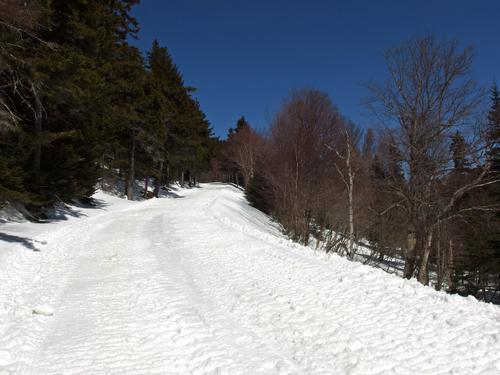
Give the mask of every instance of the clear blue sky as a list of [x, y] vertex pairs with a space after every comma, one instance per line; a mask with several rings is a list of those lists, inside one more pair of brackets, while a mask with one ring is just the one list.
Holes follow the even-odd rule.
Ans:
[[474, 45], [476, 49], [475, 76], [481, 84], [487, 86], [495, 80], [500, 81], [500, 0], [413, 0], [316, 0], [143, 0], [133, 11], [141, 26], [139, 40], [132, 42], [142, 50], [148, 50], [154, 37], [168, 49], [183, 74], [186, 83], [197, 88], [196, 95], [216, 134], [223, 137], [241, 115], [245, 116], [254, 127], [261, 128], [266, 126], [290, 89], [305, 86], [317, 88], [327, 92], [343, 114], [362, 126], [369, 126], [372, 120], [360, 102], [368, 94], [363, 83], [384, 78], [386, 74], [383, 56], [384, 51], [412, 36], [432, 33], [439, 39], [456, 38], [465, 45]]

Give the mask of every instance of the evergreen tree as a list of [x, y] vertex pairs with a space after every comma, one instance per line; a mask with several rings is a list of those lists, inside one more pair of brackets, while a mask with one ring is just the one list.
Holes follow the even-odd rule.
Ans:
[[129, 13], [138, 0], [77, 0], [73, 1], [53, 0], [22, 3], [9, 2], [9, 7], [0, 9], [0, 130], [0, 200], [18, 200], [28, 205], [32, 211], [40, 213], [58, 200], [66, 201], [91, 196], [99, 179], [103, 188], [107, 179], [126, 181], [126, 195], [132, 199], [134, 182], [137, 178], [156, 178], [155, 193], [171, 172], [175, 178], [188, 169], [193, 175], [207, 165], [216, 144], [209, 124], [197, 101], [191, 95], [193, 89], [185, 85], [182, 76], [168, 52], [155, 41], [145, 63], [141, 53], [126, 40], [138, 32], [137, 22]]
[[150, 136], [149, 148], [148, 153], [151, 157], [154, 167], [149, 172], [156, 178], [155, 191], [155, 196], [158, 196], [160, 187], [164, 179], [164, 172], [167, 155], [166, 147], [168, 122], [175, 110], [175, 106], [169, 99], [169, 92], [167, 82], [169, 78], [169, 65], [171, 60], [166, 49], [161, 47], [156, 39], [154, 41], [152, 47], [148, 54], [147, 61], [148, 65], [147, 98], [145, 114]]
[[181, 74], [171, 57], [166, 48], [160, 47], [158, 42], [154, 41], [148, 59], [152, 80], [151, 89], [154, 93], [153, 98], [157, 110], [153, 116], [152, 121], [156, 123], [158, 128], [159, 124], [166, 124], [166, 129], [162, 128], [160, 139], [166, 135], [166, 140], [163, 147], [170, 172], [175, 175], [169, 177], [182, 177], [186, 172], [195, 174], [201, 169], [207, 166], [210, 158], [210, 152], [212, 148], [213, 136], [209, 123], [201, 109], [198, 102], [191, 95], [194, 89], [185, 85]]
[[500, 173], [500, 93], [496, 84], [494, 84], [491, 90], [491, 98], [490, 96], [491, 104], [490, 109], [488, 113], [488, 125], [486, 137], [487, 142], [489, 146], [489, 151], [488, 156], [492, 162], [492, 170], [496, 173]]
[[23, 165], [30, 151], [26, 146], [25, 140], [26, 136], [22, 130], [23, 120], [15, 107], [20, 102], [27, 102], [27, 98], [24, 93], [29, 86], [29, 82], [23, 74], [26, 70], [25, 50], [36, 34], [39, 15], [38, 8], [35, 3], [5, 2], [0, 5], [0, 207], [10, 201], [30, 202], [30, 196], [24, 185], [27, 177]]
[[[495, 83], [492, 88], [491, 101], [491, 107], [488, 116], [489, 127], [488, 136], [488, 141], [491, 145], [490, 151], [488, 156], [492, 163], [491, 170], [494, 179], [500, 179], [500, 93]], [[491, 230], [485, 236], [486, 243], [485, 247], [488, 254], [490, 255], [486, 262], [489, 274], [496, 276], [497, 284], [497, 291], [500, 290], [500, 212], [497, 211], [492, 218], [493, 225], [491, 225]], [[500, 182], [496, 182], [490, 186], [490, 192], [493, 202], [500, 205]]]
[[467, 163], [466, 156], [467, 146], [464, 138], [458, 130], [452, 137], [452, 142], [450, 148], [452, 155], [455, 170], [462, 170], [466, 167]]
[[106, 1], [53, 1], [48, 4], [47, 11], [49, 19], [48, 27], [42, 36], [45, 41], [57, 44], [57, 49], [46, 54], [42, 54], [36, 63], [40, 86], [46, 94], [41, 100], [45, 108], [44, 131], [60, 134], [50, 147], [43, 150], [41, 158], [41, 170], [36, 177], [40, 179], [39, 185], [45, 186], [45, 195], [52, 197], [56, 192], [62, 200], [88, 196], [93, 192], [94, 185], [99, 175], [99, 160], [114, 125], [130, 124], [130, 121], [122, 121], [131, 111], [124, 99], [128, 90], [123, 90], [121, 75], [129, 60], [129, 47], [126, 42], [127, 36], [136, 30], [135, 20], [129, 17], [128, 12], [135, 1]]
[[[17, 55], [12, 63], [2, 58], [2, 66], [8, 66], [10, 72], [14, 72], [16, 79], [16, 90], [5, 89], [2, 93], [2, 102], [7, 102], [19, 123], [15, 137], [22, 152], [16, 156], [16, 166], [5, 160], [1, 162], [4, 172], [7, 167], [12, 171], [22, 170], [22, 185], [27, 194], [21, 200], [25, 203], [29, 203], [32, 210], [40, 212], [58, 199], [67, 200], [84, 197], [91, 194], [99, 174], [98, 161], [113, 133], [111, 124], [118, 124], [121, 120], [112, 109], [112, 92], [117, 86], [113, 74], [117, 69], [118, 63], [124, 61], [122, 50], [128, 47], [126, 37], [137, 30], [135, 21], [127, 14], [135, 1], [55, 1], [39, 3], [39, 30], [36, 36], [31, 32], [16, 42]], [[12, 150], [8, 138], [0, 147]], [[9, 78], [2, 72], [2, 83]]]
[[[480, 214], [474, 213], [465, 216], [466, 226], [456, 231], [455, 235], [463, 247], [456, 257], [455, 271], [453, 275], [454, 284], [453, 291], [465, 294], [471, 294], [482, 300], [487, 300], [491, 298], [485, 290], [500, 290], [500, 213], [492, 211]], [[491, 91], [491, 105], [488, 115], [487, 129], [485, 139], [488, 151], [486, 161], [491, 163], [490, 172], [492, 182], [500, 178], [500, 96], [497, 88], [494, 84]], [[500, 204], [500, 182], [495, 182], [471, 194], [469, 200], [478, 201], [480, 205], [499, 208]], [[462, 160], [464, 138], [455, 136], [452, 145], [454, 159]], [[458, 161], [458, 166], [463, 168], [462, 163]]]
[[265, 213], [270, 214], [272, 213], [274, 208], [273, 205], [274, 204], [272, 191], [272, 187], [265, 175], [265, 165], [263, 159], [258, 159], [256, 163], [255, 173], [246, 186], [245, 195], [251, 205]]

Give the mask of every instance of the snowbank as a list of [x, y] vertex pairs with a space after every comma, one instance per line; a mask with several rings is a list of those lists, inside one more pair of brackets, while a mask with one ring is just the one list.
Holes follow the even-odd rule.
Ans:
[[500, 310], [497, 306], [481, 303], [472, 298], [447, 295], [424, 286], [336, 256], [312, 251], [288, 240], [268, 217], [248, 205], [239, 190], [223, 184], [205, 184], [198, 189], [176, 191], [177, 199], [155, 199], [143, 202], [129, 202], [99, 193], [96, 197], [102, 203], [99, 209], [75, 208], [78, 214], [61, 221], [44, 224], [14, 223], [1, 225], [0, 258], [0, 374], [388, 374], [500, 374]]

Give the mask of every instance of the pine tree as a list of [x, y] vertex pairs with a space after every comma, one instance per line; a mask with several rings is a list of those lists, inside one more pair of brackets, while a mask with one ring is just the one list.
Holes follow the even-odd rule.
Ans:
[[468, 163], [466, 157], [467, 145], [464, 138], [458, 130], [452, 137], [452, 142], [450, 148], [452, 154], [454, 165], [455, 170], [460, 171], [464, 169]]
[[28, 203], [32, 200], [24, 185], [28, 176], [23, 168], [30, 151], [27, 146], [26, 137], [22, 127], [24, 120], [18, 111], [19, 103], [29, 103], [29, 97], [25, 94], [28, 90], [30, 83], [26, 76], [29, 62], [26, 58], [25, 51], [36, 37], [39, 18], [39, 6], [35, 3], [3, 2], [0, 7], [0, 207], [10, 201], [16, 201]]
[[[488, 116], [489, 129], [488, 134], [488, 141], [491, 146], [488, 156], [492, 163], [491, 170], [494, 179], [500, 179], [500, 93], [495, 83], [492, 88], [491, 101], [491, 107]], [[496, 275], [497, 280], [497, 291], [500, 290], [500, 261], [500, 212], [495, 213], [493, 223], [492, 229], [486, 236], [486, 247], [489, 257], [486, 262], [489, 273]], [[500, 204], [500, 183], [497, 182], [490, 187], [492, 199], [495, 203]]]
[[[455, 265], [455, 271], [453, 276], [455, 285], [455, 290], [464, 294], [470, 294], [487, 301], [489, 297], [484, 289], [490, 287], [500, 289], [500, 212], [486, 212], [482, 214], [473, 213], [465, 217], [467, 224], [456, 236], [462, 241], [463, 248]], [[485, 162], [491, 162], [490, 171], [490, 178], [493, 182], [500, 177], [500, 96], [497, 88], [494, 84], [491, 91], [491, 104], [488, 116], [487, 130], [485, 136], [486, 145], [488, 150]], [[474, 199], [486, 206], [495, 207], [500, 205], [500, 183], [495, 182], [470, 195], [469, 199]], [[452, 146], [454, 159], [462, 159], [463, 136], [455, 137]], [[459, 161], [458, 166], [463, 166]], [[492, 281], [492, 285], [488, 285]]]
[[[66, 201], [91, 195], [99, 173], [99, 159], [108, 141], [113, 138], [116, 132], [110, 131], [112, 125], [120, 123], [123, 116], [118, 116], [119, 111], [113, 110], [113, 92], [117, 87], [113, 74], [117, 69], [118, 63], [124, 61], [122, 50], [127, 48], [126, 37], [136, 30], [135, 20], [127, 15], [135, 1], [114, 1], [104, 3], [100, 1], [65, 1], [56, 0], [49, 2], [40, 2], [39, 21], [41, 25], [38, 35], [21, 39], [20, 53], [9, 67], [17, 76], [16, 92], [6, 92], [5, 96], [19, 121], [18, 132], [19, 149], [23, 150], [23, 154], [17, 156], [18, 162], [15, 170], [22, 170], [22, 180], [29, 199], [22, 199], [25, 203], [29, 203], [32, 210], [40, 212], [58, 199]], [[124, 108], [116, 103], [116, 108]]]
[[492, 170], [496, 173], [500, 173], [500, 93], [496, 84], [492, 85], [490, 101], [491, 99], [491, 105], [490, 109], [488, 113], [488, 128], [486, 136], [486, 140], [489, 146], [489, 151], [488, 156], [492, 163]]
[[162, 182], [165, 178], [165, 167], [167, 155], [166, 145], [167, 135], [167, 128], [169, 120], [175, 109], [174, 105], [169, 99], [168, 85], [166, 83], [169, 78], [169, 70], [170, 58], [166, 49], [161, 47], [155, 39], [147, 57], [148, 73], [146, 92], [147, 99], [145, 105], [145, 114], [149, 131], [149, 142], [148, 153], [152, 160], [152, 167], [148, 173], [155, 177], [155, 196], [158, 196]]
[[125, 102], [121, 105], [114, 101], [118, 96], [113, 94], [119, 86], [118, 63], [127, 62], [127, 52], [129, 48], [126, 43], [127, 36], [135, 31], [135, 21], [127, 15], [134, 2], [128, 1], [115, 1], [104, 3], [97, 1], [83, 1], [53, 1], [48, 4], [48, 27], [43, 35], [45, 41], [57, 44], [57, 49], [40, 55], [36, 62], [39, 85], [45, 94], [41, 99], [46, 114], [43, 125], [44, 131], [58, 135], [48, 148], [42, 150], [40, 172], [35, 171], [35, 176], [45, 188], [45, 195], [51, 197], [55, 195], [64, 200], [88, 196], [93, 192], [94, 185], [99, 175], [99, 161], [109, 135], [109, 130], [114, 124], [121, 123], [128, 109]]
[[272, 214], [274, 201], [273, 200], [272, 187], [266, 177], [264, 161], [262, 159], [258, 159], [256, 165], [255, 172], [246, 187], [245, 195], [250, 204], [254, 207], [268, 214]]
[[194, 175], [201, 169], [208, 165], [213, 136], [209, 123], [201, 109], [199, 103], [191, 95], [195, 88], [186, 86], [180, 72], [166, 48], [161, 48], [156, 40], [149, 54], [149, 64], [153, 80], [152, 90], [157, 93], [153, 96], [163, 104], [157, 107], [165, 108], [159, 112], [156, 121], [166, 123], [166, 131], [161, 133], [166, 135], [166, 141], [164, 147], [166, 154], [166, 159], [170, 172], [181, 179], [184, 174], [190, 173]]
[[[209, 123], [196, 100], [192, 96], [193, 89], [185, 85], [181, 74], [168, 52], [155, 41], [145, 63], [141, 53], [127, 42], [128, 37], [135, 35], [138, 30], [137, 22], [129, 13], [138, 0], [77, 0], [73, 1], [54, 0], [47, 2], [9, 3], [9, 8], [0, 8], [0, 133], [0, 201], [18, 200], [28, 205], [33, 212], [41, 213], [58, 200], [67, 201], [91, 196], [99, 179], [103, 188], [108, 178], [125, 180], [127, 196], [132, 199], [134, 182], [137, 178], [155, 178], [157, 194], [162, 181], [167, 181], [169, 172], [176, 176], [187, 170], [194, 175], [208, 164], [216, 144]], [[31, 4], [36, 4], [36, 11], [31, 12]], [[10, 28], [10, 21], [15, 29]]]
[[19, 163], [21, 155], [23, 155], [23, 150], [19, 138], [19, 132], [11, 132], [1, 134], [0, 141], [0, 208], [7, 202], [19, 201], [18, 202], [30, 203], [30, 197], [24, 186], [24, 184], [26, 177], [21, 163]]

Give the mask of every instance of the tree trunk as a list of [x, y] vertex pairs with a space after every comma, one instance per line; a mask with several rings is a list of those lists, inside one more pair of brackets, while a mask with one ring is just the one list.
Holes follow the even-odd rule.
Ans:
[[251, 173], [245, 173], [243, 177], [243, 186], [245, 189], [245, 191], [248, 186], [250, 179], [251, 179], [250, 174]]
[[184, 171], [182, 171], [181, 174], [181, 187], [184, 187]]
[[130, 160], [129, 173], [127, 181], [127, 199], [129, 200], [133, 200], [133, 196], [135, 173], [135, 133], [136, 132], [132, 131], [132, 145], [131, 149]]
[[35, 146], [33, 164], [34, 170], [36, 174], [39, 174], [41, 166], [42, 141], [41, 139], [43, 116], [43, 107], [36, 88], [33, 83], [31, 88], [34, 98], [34, 109], [35, 125], [34, 132]]
[[163, 161], [160, 161], [159, 170], [159, 174], [156, 179], [155, 184], [154, 196], [157, 198], [159, 197], [162, 181], [163, 165]]
[[453, 265], [454, 261], [453, 256], [454, 256], [453, 251], [453, 240], [450, 239], [449, 242], [447, 257], [446, 274], [446, 278], [448, 285], [448, 291], [453, 290], [454, 288], [452, 276]]
[[100, 186], [101, 190], [104, 190], [104, 186], [105, 172], [104, 163], [105, 159], [104, 152], [101, 157], [101, 161], [100, 165], [101, 171], [101, 177]]
[[348, 199], [349, 211], [348, 215], [349, 223], [348, 251], [349, 252], [348, 257], [353, 259], [354, 255], [354, 222], [353, 199], [353, 194], [354, 176], [352, 171], [350, 145], [346, 148], [348, 149], [347, 161], [348, 171]]
[[413, 275], [415, 263], [416, 251], [416, 233], [413, 225], [408, 228], [407, 239], [407, 247], [405, 256], [404, 277], [410, 280]]
[[[333, 150], [342, 161], [347, 169], [347, 176], [336, 162], [334, 164], [346, 189], [348, 204], [348, 221], [347, 250], [346, 248], [347, 257], [352, 259], [354, 256], [354, 242], [355, 238], [354, 225], [354, 212], [353, 193], [355, 173], [353, 169], [352, 152], [352, 148], [351, 139], [349, 134], [346, 130], [345, 134], [346, 148], [346, 155], [343, 155], [329, 146], [326, 146], [330, 149]], [[296, 175], [296, 186], [298, 179], [298, 175]], [[298, 162], [296, 166], [298, 169]]]
[[445, 265], [445, 257], [442, 251], [441, 250], [441, 236], [440, 234], [441, 232], [438, 227], [437, 239], [436, 244], [437, 274], [437, 280], [435, 288], [437, 291], [441, 290], [444, 272], [445, 268], [444, 263]]
[[428, 286], [429, 279], [428, 281], [428, 265], [432, 244], [433, 232], [431, 228], [427, 235], [426, 240], [423, 247], [423, 252], [420, 264], [418, 276], [418, 281]]
[[146, 198], [148, 197], [149, 179], [149, 178], [147, 175], [145, 178], [145, 184], [144, 193], [143, 197]]

